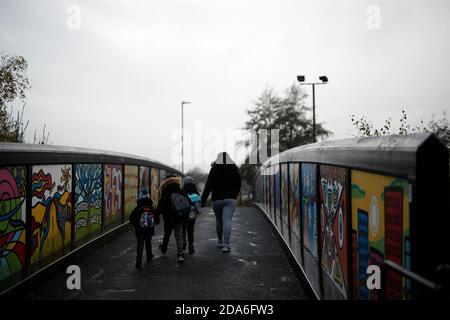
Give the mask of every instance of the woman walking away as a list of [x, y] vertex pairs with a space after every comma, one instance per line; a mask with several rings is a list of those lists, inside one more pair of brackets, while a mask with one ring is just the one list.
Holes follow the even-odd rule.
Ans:
[[241, 186], [241, 179], [239, 169], [226, 152], [219, 153], [210, 170], [201, 201], [203, 207], [208, 198], [209, 194], [212, 193], [213, 208], [216, 218], [217, 246], [221, 247], [223, 252], [230, 252], [230, 247], [231, 225], [232, 219], [236, 206], [236, 202]]
[[[183, 186], [182, 190], [188, 195], [191, 201], [194, 205], [193, 210], [194, 215], [191, 217], [185, 220], [183, 228], [183, 248], [184, 250], [189, 242], [189, 254], [193, 254], [195, 252], [194, 245], [194, 229], [196, 218], [200, 211], [200, 196], [196, 186], [194, 180], [191, 176], [185, 176], [183, 179]], [[187, 237], [185, 236], [187, 232]]]

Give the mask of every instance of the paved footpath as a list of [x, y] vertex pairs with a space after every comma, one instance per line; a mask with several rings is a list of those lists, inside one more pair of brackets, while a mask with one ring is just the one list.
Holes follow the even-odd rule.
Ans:
[[231, 253], [224, 253], [215, 245], [215, 218], [211, 208], [204, 208], [202, 214], [197, 220], [195, 228], [195, 239], [196, 251], [193, 255], [185, 254], [186, 260], [184, 264], [176, 263], [175, 242], [172, 234], [166, 259], [161, 257], [158, 247], [162, 240], [162, 223], [157, 226], [153, 243], [153, 252], [155, 256], [151, 263], [144, 263], [142, 269], [135, 269], [135, 239], [134, 232], [130, 230], [104, 245], [96, 249], [77, 263], [81, 269], [81, 290], [68, 290], [66, 286], [67, 274], [62, 271], [54, 275], [33, 292], [28, 295], [27, 299], [178, 299], [182, 300], [199, 299], [307, 299], [300, 283], [272, 229], [266, 220], [257, 209], [250, 207], [238, 207], [233, 220], [231, 243]]

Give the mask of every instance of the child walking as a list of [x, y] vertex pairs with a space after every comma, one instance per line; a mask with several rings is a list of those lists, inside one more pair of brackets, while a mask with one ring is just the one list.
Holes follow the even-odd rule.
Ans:
[[195, 214], [190, 218], [186, 219], [183, 226], [183, 249], [185, 249], [189, 242], [189, 254], [193, 254], [195, 252], [194, 245], [194, 230], [196, 218], [200, 213], [201, 199], [193, 178], [190, 176], [185, 176], [183, 180], [183, 186], [182, 190], [188, 195], [191, 201], [194, 205], [194, 210]]
[[181, 190], [180, 181], [181, 179], [175, 175], [171, 174], [161, 183], [160, 189], [161, 194], [156, 211], [156, 216], [159, 220], [159, 215], [162, 215], [164, 220], [164, 231], [163, 242], [160, 248], [163, 258], [165, 256], [172, 231], [174, 231], [177, 250], [177, 263], [184, 263], [183, 234], [183, 226], [186, 219], [187, 215], [191, 210], [191, 204], [189, 197]]
[[145, 189], [140, 192], [138, 199], [136, 208], [134, 208], [129, 218], [130, 223], [135, 229], [135, 233], [137, 240], [136, 268], [141, 268], [142, 262], [144, 245], [145, 245], [147, 262], [151, 261], [153, 257], [152, 250], [152, 245], [151, 240], [154, 233], [155, 212], [153, 206], [153, 202], [147, 189]]

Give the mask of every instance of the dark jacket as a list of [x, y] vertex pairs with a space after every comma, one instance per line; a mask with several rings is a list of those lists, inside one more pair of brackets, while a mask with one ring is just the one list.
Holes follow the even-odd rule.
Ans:
[[[153, 201], [149, 198], [144, 198], [146, 199], [141, 199], [137, 201], [137, 206], [135, 207], [130, 215], [129, 219], [130, 223], [135, 229], [135, 233], [138, 237], [138, 235], [149, 236], [153, 236], [154, 234], [154, 227], [149, 229], [144, 229], [140, 228], [139, 221], [139, 211], [142, 207], [147, 206], [151, 208], [155, 215], [155, 211], [153, 207]], [[155, 216], [155, 221], [156, 219], [156, 214]]]
[[171, 177], [164, 180], [161, 184], [160, 188], [161, 194], [156, 211], [156, 215], [159, 223], [159, 216], [162, 215], [164, 220], [164, 222], [173, 224], [182, 223], [184, 222], [184, 219], [173, 209], [171, 195], [174, 193], [179, 193], [185, 196], [189, 199], [187, 195], [181, 188], [179, 179], [175, 177]]
[[234, 164], [220, 164], [214, 163], [211, 168], [208, 176], [207, 181], [202, 196], [202, 206], [206, 202], [210, 193], [212, 193], [212, 201], [218, 200], [229, 199], [236, 199], [239, 193], [241, 186], [241, 178], [239, 168]]

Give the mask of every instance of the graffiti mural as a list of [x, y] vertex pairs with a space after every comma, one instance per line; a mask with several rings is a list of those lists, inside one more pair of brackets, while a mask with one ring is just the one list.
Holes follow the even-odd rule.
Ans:
[[102, 209], [102, 168], [101, 164], [77, 164], [75, 167], [75, 183], [74, 206], [74, 223], [75, 241], [79, 241], [89, 235], [101, 232], [101, 227], [102, 219], [101, 215]]
[[25, 265], [26, 253], [25, 245], [26, 239], [26, 206], [25, 202], [26, 190], [26, 168], [22, 166], [14, 167], [0, 168], [0, 281], [9, 278], [23, 270]]
[[151, 170], [150, 167], [141, 167], [140, 165], [139, 170], [139, 193], [144, 189], [145, 189], [150, 192], [150, 174]]
[[159, 181], [161, 181], [161, 182], [165, 179], [167, 175], [167, 171], [162, 169], [160, 169], [159, 172]]
[[46, 165], [42, 166], [33, 166], [32, 171], [32, 201], [31, 244], [32, 250], [31, 263], [41, 262], [45, 257], [50, 259], [64, 252], [69, 246], [71, 241], [72, 205], [72, 178], [71, 165]]
[[[354, 277], [355, 299], [378, 299], [377, 290], [368, 291], [365, 284], [367, 278], [366, 269], [369, 264], [380, 264], [385, 258], [410, 269], [409, 219], [410, 213], [409, 207], [410, 203], [410, 186], [407, 180], [399, 178], [374, 174], [360, 171], [352, 170], [351, 176], [352, 186], [352, 231], [358, 244], [353, 247], [353, 256], [359, 260], [353, 266], [353, 273], [360, 276]], [[386, 295], [387, 299], [403, 299], [407, 294], [406, 290], [408, 283], [403, 279], [393, 273], [388, 273]]]
[[151, 168], [151, 197], [153, 201], [155, 207], [156, 207], [158, 203], [159, 193], [159, 170], [155, 168]]
[[322, 253], [322, 257], [321, 261], [322, 269], [341, 294], [346, 298], [347, 296], [348, 283], [347, 248], [348, 244], [347, 233], [347, 176], [346, 169], [324, 165], [320, 167], [320, 223], [320, 234]]
[[132, 211], [137, 205], [138, 189], [138, 167], [130, 165], [125, 165], [124, 170], [125, 177], [124, 184], [124, 215], [127, 220]]
[[272, 221], [275, 221], [275, 202], [274, 183], [274, 169], [273, 167], [269, 167], [269, 204], [270, 202], [269, 209], [269, 215]]
[[301, 170], [302, 174], [301, 184], [302, 206], [303, 236], [304, 245], [313, 256], [315, 258], [317, 258], [317, 210], [317, 192], [316, 183], [317, 179], [316, 166], [315, 164], [302, 164]]
[[293, 236], [298, 240], [300, 240], [300, 194], [300, 167], [299, 163], [289, 163], [289, 202], [291, 227], [290, 229]]
[[280, 190], [281, 192], [280, 183], [280, 179], [281, 175], [280, 173], [279, 166], [275, 166], [273, 167], [274, 173], [274, 177], [275, 183], [274, 181], [275, 187], [275, 195], [274, 193], [275, 199], [275, 224], [280, 231], [281, 231], [281, 197]]
[[104, 165], [104, 223], [105, 227], [111, 225], [116, 224], [121, 222], [122, 207], [123, 203], [122, 198], [122, 165]]
[[284, 162], [281, 166], [281, 203], [282, 227], [282, 231], [283, 237], [287, 240], [289, 240], [289, 223], [290, 225], [289, 216], [289, 206], [288, 177], [288, 164]]

